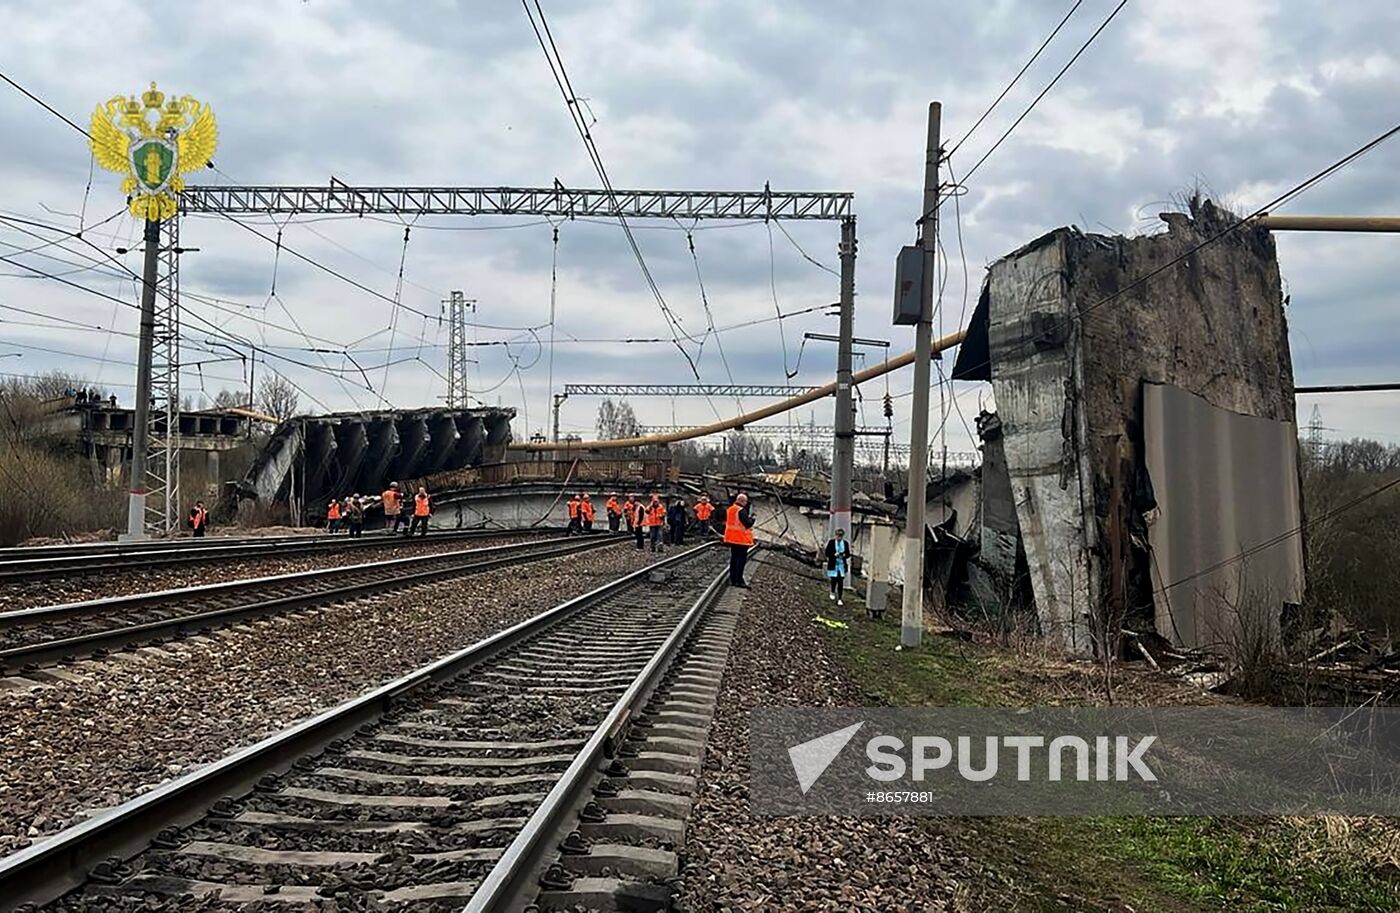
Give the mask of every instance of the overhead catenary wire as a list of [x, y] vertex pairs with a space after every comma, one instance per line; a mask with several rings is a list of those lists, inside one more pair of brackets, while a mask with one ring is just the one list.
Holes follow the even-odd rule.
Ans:
[[[591, 162], [609, 196], [610, 202], [617, 208], [616, 193], [588, 124], [584, 120], [579, 110], [579, 102], [539, 0], [534, 0], [535, 12], [531, 12], [529, 0], [522, 0], [522, 4], [554, 79], [562, 94], [571, 119], [583, 142]], [[679, 319], [671, 310], [654, 278], [627, 219], [618, 211], [617, 218], [644, 278], [672, 334], [675, 347], [682, 355], [696, 379], [701, 380], [696, 363], [679, 340], [683, 334], [690, 342], [697, 342], [684, 328]], [[537, 25], [535, 13], [540, 17]]]
[[1083, 0], [1075, 0], [1070, 9], [1016, 74], [959, 140], [951, 148], [947, 153], [950, 157], [981, 125], [1015, 86], [1021, 78], [1040, 56], [1082, 4]]
[[0, 72], [0, 79], [7, 83], [34, 102], [84, 136], [89, 136], [87, 130], [54, 108], [45, 101], [28, 90], [3, 72]]
[[[1333, 175], [1400, 133], [1400, 124], [1396, 124], [1312, 175], [1291, 187], [1245, 216], [1238, 217], [1228, 225], [1189, 247], [1183, 252], [1118, 289], [1079, 310], [1079, 319], [1085, 319], [1098, 310], [1116, 301], [1128, 293], [1145, 285], [1153, 279], [1189, 260], [1201, 251], [1251, 224], [1261, 216], [1290, 201]], [[1010, 352], [1034, 346], [1035, 339], [1026, 339], [1012, 345]], [[985, 358], [980, 362], [967, 366], [964, 370], [976, 370], [988, 367], [991, 360]], [[1067, 327], [1070, 319], [1062, 318], [1059, 322], [1059, 327]]]
[[968, 181], [1025, 119], [1115, 18], [1127, 4], [1129, 0], [1121, 0], [1116, 6], [1068, 61], [997, 140], [983, 154], [964, 176], [963, 181]]
[[[713, 338], [729, 383], [734, 385], [734, 379], [721, 338], [717, 331], [702, 275], [695, 244], [693, 231], [686, 230], [686, 239], [693, 264], [703, 311], [706, 317], [707, 329], [704, 339], [707, 341]], [[735, 399], [736, 407], [743, 412], [742, 399], [736, 395]], [[707, 394], [706, 399], [718, 419], [718, 411]], [[703, 341], [700, 349], [703, 353]]]

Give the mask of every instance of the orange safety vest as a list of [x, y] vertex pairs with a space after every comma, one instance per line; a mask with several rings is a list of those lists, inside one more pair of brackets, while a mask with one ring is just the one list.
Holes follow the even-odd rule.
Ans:
[[571, 520], [580, 518], [581, 501], [578, 498], [568, 500], [567, 504], [568, 518]]
[[398, 491], [393, 489], [387, 489], [381, 495], [384, 513], [389, 516], [397, 515], [401, 509], [402, 494]]
[[621, 515], [621, 509], [618, 502], [615, 497], [610, 497], [605, 504], [605, 509], [610, 517], [619, 516]]
[[726, 524], [723, 537], [724, 542], [735, 545], [754, 546], [754, 536], [751, 528], [745, 527], [741, 521], [739, 516], [741, 509], [738, 504], [732, 504], [726, 510]]
[[334, 501], [329, 504], [327, 512], [327, 520], [337, 520], [341, 518], [341, 513], [339, 503]]
[[414, 516], [421, 517], [427, 517], [431, 515], [430, 506], [430, 496], [426, 494], [416, 494], [415, 499]]
[[585, 500], [580, 503], [580, 514], [583, 519], [591, 522], [595, 516], [595, 510], [594, 506], [590, 500]]
[[192, 529], [199, 529], [205, 526], [207, 521], [207, 510], [197, 508], [193, 508], [191, 512], [191, 523]]
[[702, 522], [708, 522], [713, 512], [713, 505], [709, 502], [698, 502], [694, 507], [694, 511], [696, 518]]
[[666, 526], [666, 508], [664, 504], [658, 501], [650, 503], [646, 508], [644, 525], [649, 527]]

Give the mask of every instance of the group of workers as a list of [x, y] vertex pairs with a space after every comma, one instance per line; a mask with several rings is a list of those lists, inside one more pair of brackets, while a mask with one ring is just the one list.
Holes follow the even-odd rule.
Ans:
[[[651, 551], [657, 551], [667, 544], [683, 545], [692, 516], [695, 528], [702, 539], [715, 534], [716, 509], [708, 496], [702, 496], [690, 507], [678, 496], [669, 505], [655, 492], [646, 499], [637, 494], [628, 494], [620, 500], [617, 493], [608, 496], [604, 505], [609, 531], [616, 533], [624, 529], [635, 538], [635, 545], [638, 550], [644, 549], [649, 541]], [[744, 572], [749, 549], [754, 545], [753, 519], [749, 512], [747, 495], [740, 492], [726, 510], [722, 534], [724, 542], [730, 546], [730, 584], [745, 589]], [[580, 534], [592, 531], [597, 510], [589, 494], [581, 491], [566, 502], [568, 534]]]
[[[609, 495], [604, 505], [609, 532], [625, 531], [636, 536], [637, 548], [641, 549], [649, 536], [653, 551], [661, 544], [683, 545], [692, 515], [684, 500], [678, 497], [668, 505], [654, 492], [646, 501], [638, 494], [628, 494], [621, 501], [618, 494]], [[597, 509], [589, 494], [580, 492], [566, 503], [569, 535], [592, 531]], [[693, 506], [693, 515], [698, 533], [704, 537], [712, 534], [713, 506], [707, 496], [702, 496]]]
[[[679, 496], [668, 505], [654, 492], [645, 500], [637, 494], [628, 494], [619, 502], [617, 493], [609, 496], [604, 505], [609, 531], [616, 533], [624, 528], [635, 537], [636, 548], [641, 551], [649, 539], [651, 551], [658, 551], [664, 544], [683, 545], [691, 515], [701, 539], [714, 535], [715, 509], [708, 496], [701, 496], [690, 509]], [[725, 510], [722, 538], [730, 550], [729, 582], [733, 587], [748, 588], [744, 576], [749, 549], [754, 545], [753, 522], [746, 493], [740, 492]], [[410, 512], [399, 482], [393, 482], [380, 496], [386, 529], [393, 536], [402, 528], [405, 536], [425, 536], [432, 512], [430, 496], [424, 486], [418, 486]], [[350, 538], [362, 536], [366, 508], [373, 504], [373, 498], [354, 495], [329, 501], [326, 514], [326, 531], [336, 535], [344, 524]], [[838, 529], [823, 549], [832, 600], [842, 605], [850, 552], [843, 530]], [[582, 491], [567, 501], [568, 534], [591, 532], [596, 514], [590, 495]], [[187, 518], [194, 537], [205, 537], [210, 515], [203, 501], [196, 501]]]
[[[417, 535], [421, 537], [426, 535], [429, 519], [432, 515], [431, 498], [424, 486], [418, 486], [410, 511], [399, 482], [394, 482], [378, 497], [384, 511], [384, 527], [391, 535], [398, 534], [402, 528], [404, 536]], [[336, 535], [344, 526], [352, 539], [362, 536], [367, 508], [373, 505], [375, 498], [353, 494], [342, 499], [331, 499], [326, 510], [326, 531]]]

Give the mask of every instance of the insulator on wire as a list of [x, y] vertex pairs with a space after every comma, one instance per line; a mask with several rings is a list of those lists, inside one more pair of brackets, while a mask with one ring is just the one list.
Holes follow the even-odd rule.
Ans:
[[883, 413], [886, 418], [892, 418], [893, 414], [893, 404], [891, 394], [885, 393], [883, 400]]

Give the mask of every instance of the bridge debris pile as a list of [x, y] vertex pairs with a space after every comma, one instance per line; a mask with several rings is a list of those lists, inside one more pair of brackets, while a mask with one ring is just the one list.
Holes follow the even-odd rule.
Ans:
[[433, 409], [351, 412], [293, 418], [281, 424], [261, 452], [240, 487], [240, 496], [265, 502], [290, 500], [294, 516], [303, 511], [310, 517], [329, 499], [354, 493], [377, 494], [392, 480], [417, 479], [444, 471], [502, 462], [510, 438], [514, 408]]
[[1293, 378], [1279, 269], [1272, 236], [1263, 228], [1230, 229], [1236, 218], [1198, 198], [1187, 213], [1165, 213], [1166, 233], [1132, 238], [1086, 234], [1074, 228], [1057, 229], [992, 264], [952, 377], [992, 382], [998, 413], [978, 421], [986, 452], [982, 477], [981, 562], [999, 572], [1007, 601], [1011, 582], [1026, 581], [1041, 631], [1073, 654], [1118, 652], [1118, 628], [1149, 625], [1180, 646], [1222, 650], [1250, 637], [1276, 638], [1283, 607], [1302, 601], [1303, 573]]

